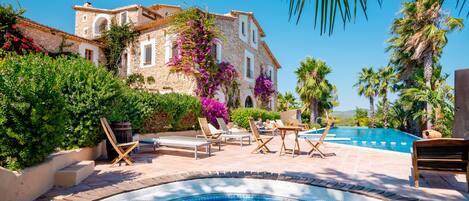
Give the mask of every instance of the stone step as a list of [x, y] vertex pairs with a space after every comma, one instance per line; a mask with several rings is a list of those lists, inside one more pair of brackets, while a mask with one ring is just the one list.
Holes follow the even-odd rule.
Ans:
[[95, 161], [81, 161], [66, 167], [56, 172], [55, 177], [55, 184], [56, 186], [65, 187], [70, 187], [78, 184], [86, 178], [91, 174], [93, 173], [95, 165]]

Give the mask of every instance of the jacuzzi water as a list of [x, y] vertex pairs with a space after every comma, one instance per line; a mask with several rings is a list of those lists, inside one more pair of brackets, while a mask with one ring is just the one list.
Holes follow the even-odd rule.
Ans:
[[205, 194], [199, 195], [180, 198], [175, 199], [170, 201], [297, 201], [296, 199], [284, 198], [276, 196], [267, 195], [249, 194], [231, 194], [219, 193], [216, 193], [212, 194]]
[[124, 200], [135, 201], [147, 201], [151, 200], [158, 201], [208, 201], [223, 200], [262, 201], [284, 201], [299, 200], [303, 201], [316, 200], [322, 200], [333, 201], [337, 200], [358, 201], [375, 201], [377, 199], [358, 194], [332, 189], [308, 185], [276, 180], [253, 179], [243, 178], [208, 178], [204, 179], [199, 179], [175, 182], [142, 189], [117, 195], [104, 199], [104, 201], [120, 201]]
[[[395, 129], [377, 128], [367, 128], [345, 127], [335, 127], [330, 129], [329, 134], [336, 134], [335, 138], [350, 138], [350, 140], [330, 141], [335, 143], [346, 144], [357, 146], [401, 152], [406, 153], [410, 153], [414, 141], [418, 140], [421, 138], [400, 131]], [[308, 134], [321, 134], [323, 130], [314, 131], [306, 132]], [[316, 135], [314, 138], [318, 138]]]

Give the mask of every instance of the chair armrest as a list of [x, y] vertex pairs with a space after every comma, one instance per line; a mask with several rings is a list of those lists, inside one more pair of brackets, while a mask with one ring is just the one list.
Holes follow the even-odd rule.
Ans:
[[139, 144], [139, 142], [138, 141], [134, 141], [134, 142], [123, 143], [117, 144], [118, 147], [122, 147], [129, 146], [137, 144]]

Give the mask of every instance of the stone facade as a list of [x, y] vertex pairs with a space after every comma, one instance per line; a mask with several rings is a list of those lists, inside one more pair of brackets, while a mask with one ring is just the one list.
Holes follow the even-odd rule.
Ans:
[[[180, 74], [170, 72], [170, 68], [166, 64], [172, 56], [172, 44], [176, 39], [175, 34], [170, 32], [170, 27], [171, 16], [175, 13], [181, 11], [181, 7], [157, 4], [147, 7], [133, 5], [111, 10], [95, 8], [88, 4], [84, 6], [75, 6], [76, 14], [75, 34], [88, 39], [95, 39], [99, 37], [98, 28], [114, 20], [119, 23], [125, 11], [129, 19], [139, 33], [137, 41], [127, 49], [122, 58], [123, 64], [120, 71], [121, 75], [141, 74], [147, 79], [152, 76], [156, 82], [146, 84], [145, 88], [149, 90], [162, 93], [173, 92], [188, 94], [192, 94], [196, 85], [193, 78]], [[249, 105], [246, 99], [251, 99], [254, 108], [260, 105], [254, 96], [255, 79], [260, 75], [262, 70], [271, 75], [277, 89], [277, 70], [281, 67], [262, 38], [266, 35], [252, 13], [233, 11], [225, 15], [213, 14], [217, 25], [223, 36], [217, 43], [219, 61], [227, 61], [236, 67], [240, 76], [238, 81], [240, 85], [240, 100], [241, 106]], [[142, 65], [144, 47], [150, 47], [151, 44], [152, 57], [147, 65]], [[246, 73], [248, 60], [252, 63], [250, 79]], [[269, 106], [272, 110], [276, 110], [276, 97], [273, 97]], [[216, 97], [221, 101], [225, 100], [223, 93], [219, 91]], [[148, 13], [153, 13], [157, 19], [153, 20], [148, 17]]]
[[45, 51], [52, 53], [67, 52], [81, 55], [81, 56], [85, 57], [85, 52], [87, 49], [93, 51], [93, 55], [91, 59], [96, 65], [104, 63], [105, 59], [101, 44], [97, 42], [83, 38], [49, 27], [30, 20], [22, 17], [19, 21], [19, 28], [25, 36], [33, 38], [34, 42]]

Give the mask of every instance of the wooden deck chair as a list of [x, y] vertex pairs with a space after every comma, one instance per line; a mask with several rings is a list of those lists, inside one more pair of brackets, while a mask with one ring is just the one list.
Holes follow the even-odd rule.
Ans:
[[253, 118], [251, 118], [249, 119], [249, 123], [251, 130], [251, 131], [258, 146], [250, 153], [256, 153], [261, 152], [264, 154], [269, 153], [271, 152], [269, 148], [267, 147], [267, 143], [271, 141], [274, 138], [272, 137], [261, 137], [258, 129], [255, 123]]
[[317, 151], [319, 154], [321, 158], [325, 158], [326, 155], [320, 150], [320, 146], [323, 144], [324, 140], [328, 134], [331, 127], [331, 122], [330, 120], [327, 124], [327, 125], [318, 141], [317, 140], [314, 144], [313, 140], [306, 138], [305, 137], [305, 141], [311, 146], [310, 152], [309, 150], [308, 154], [311, 158], [312, 157], [314, 153], [314, 151]]
[[117, 163], [123, 160], [129, 165], [133, 165], [134, 161], [130, 158], [128, 154], [134, 149], [138, 146], [139, 142], [137, 141], [126, 143], [117, 143], [115, 136], [111, 128], [110, 127], [106, 118], [100, 118], [101, 124], [110, 143], [114, 149], [118, 154], [118, 158], [117, 156], [112, 162], [111, 166], [113, 166]]
[[222, 132], [218, 133], [212, 133], [209, 128], [207, 119], [205, 118], [198, 118], [199, 124], [204, 137], [205, 137], [205, 139], [213, 144], [218, 144], [219, 150], [221, 150], [221, 140], [220, 135], [221, 137]]

